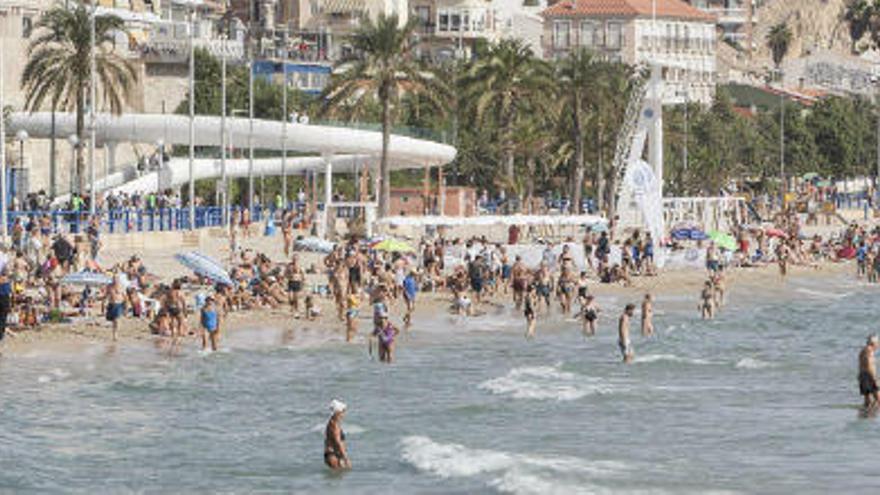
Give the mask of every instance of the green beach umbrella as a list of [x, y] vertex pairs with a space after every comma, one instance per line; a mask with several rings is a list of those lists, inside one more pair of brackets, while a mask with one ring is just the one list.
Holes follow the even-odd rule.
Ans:
[[416, 250], [414, 248], [405, 242], [393, 239], [385, 239], [372, 247], [377, 250], [391, 252], [413, 252]]
[[819, 174], [815, 172], [811, 172], [807, 173], [802, 176], [803, 180], [808, 181], [812, 180], [820, 176], [819, 175]]
[[731, 251], [735, 251], [737, 246], [736, 240], [729, 234], [717, 231], [712, 231], [708, 233], [708, 237], [717, 245], [722, 248], [727, 249]]

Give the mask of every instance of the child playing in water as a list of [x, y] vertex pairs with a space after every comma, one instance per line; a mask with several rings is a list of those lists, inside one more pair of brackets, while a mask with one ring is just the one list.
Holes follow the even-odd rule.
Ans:
[[654, 311], [653, 308], [653, 296], [648, 292], [644, 297], [641, 308], [641, 328], [643, 336], [650, 336], [654, 334], [653, 315]]
[[351, 293], [347, 298], [347, 309], [345, 314], [346, 322], [346, 341], [351, 342], [357, 331], [357, 317], [359, 313], [360, 299], [356, 293]]
[[216, 302], [213, 296], [209, 296], [206, 300], [204, 305], [201, 310], [201, 316], [200, 320], [202, 329], [202, 349], [206, 351], [209, 339], [212, 351], [217, 351], [219, 346], [219, 338], [220, 316]]

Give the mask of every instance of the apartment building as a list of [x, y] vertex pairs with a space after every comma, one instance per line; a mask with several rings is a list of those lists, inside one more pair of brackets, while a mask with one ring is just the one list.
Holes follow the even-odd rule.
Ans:
[[715, 17], [680, 0], [562, 0], [543, 11], [543, 52], [545, 57], [554, 59], [566, 56], [576, 49], [587, 48], [609, 60], [634, 65], [660, 65], [664, 82], [663, 103], [676, 104], [687, 100], [710, 103], [714, 95], [716, 79], [716, 38]]
[[716, 23], [722, 39], [750, 53], [755, 47], [753, 36], [754, 28], [758, 20], [756, 13], [756, 0], [689, 0], [693, 6], [716, 17]]

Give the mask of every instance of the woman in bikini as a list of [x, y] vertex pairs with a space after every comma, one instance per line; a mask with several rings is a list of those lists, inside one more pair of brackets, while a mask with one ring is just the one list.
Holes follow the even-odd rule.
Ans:
[[336, 399], [330, 402], [331, 416], [326, 427], [325, 432], [324, 463], [332, 470], [351, 469], [351, 462], [348, 455], [345, 443], [345, 435], [342, 429], [341, 423], [347, 410], [347, 405]]

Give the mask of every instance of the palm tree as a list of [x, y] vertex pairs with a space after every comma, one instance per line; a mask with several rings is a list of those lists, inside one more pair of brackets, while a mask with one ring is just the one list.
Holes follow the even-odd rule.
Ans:
[[388, 215], [390, 203], [390, 171], [388, 157], [391, 129], [396, 117], [394, 112], [397, 102], [407, 93], [423, 95], [440, 107], [445, 92], [444, 85], [430, 72], [421, 69], [417, 61], [413, 58], [415, 18], [402, 27], [396, 14], [388, 16], [380, 14], [375, 22], [367, 18], [364, 23], [351, 37], [352, 48], [359, 58], [350, 62], [343, 62], [337, 66], [330, 83], [324, 92], [321, 112], [325, 114], [344, 113], [353, 109], [368, 107], [369, 103], [379, 101], [382, 131], [382, 150], [380, 164], [378, 216], [382, 217]]
[[[771, 52], [772, 58], [780, 78], [780, 83], [782, 83], [782, 76], [781, 65], [788, 52], [792, 38], [792, 34], [785, 21], [773, 26], [768, 33], [766, 37], [766, 43]], [[785, 169], [785, 119], [784, 92], [780, 91], [780, 123], [779, 143], [780, 179], [783, 193], [786, 188]]]
[[519, 117], [525, 114], [528, 107], [535, 107], [534, 102], [547, 97], [554, 86], [550, 65], [534, 57], [531, 49], [519, 40], [505, 39], [490, 48], [486, 56], [473, 64], [465, 78], [468, 97], [475, 102], [475, 111], [479, 121], [493, 120], [497, 123], [506, 183], [510, 185], [514, 183], [515, 160], [515, 131]]
[[[46, 12], [38, 21], [35, 27], [36, 36], [28, 47], [28, 59], [21, 78], [21, 85], [26, 94], [25, 109], [33, 112], [41, 108], [48, 101], [52, 108], [76, 112], [76, 135], [83, 141], [84, 117], [90, 85], [90, 10], [82, 3], [71, 9], [59, 4]], [[100, 92], [114, 114], [121, 113], [124, 103], [130, 98], [132, 88], [137, 80], [137, 74], [132, 64], [114, 52], [114, 37], [117, 32], [125, 30], [124, 22], [118, 16], [103, 15], [95, 19], [95, 48], [96, 74]], [[76, 166], [80, 191], [84, 190], [83, 158], [81, 148], [77, 152]]]
[[875, 13], [874, 6], [866, 0], [848, 0], [843, 16], [843, 19], [848, 25], [851, 44], [851, 53], [857, 53], [857, 44], [871, 27], [872, 21], [872, 17]]
[[787, 55], [793, 38], [792, 33], [785, 21], [772, 26], [765, 39], [768, 48], [770, 49], [773, 62], [778, 69]]
[[574, 146], [574, 179], [572, 183], [572, 200], [574, 207], [573, 211], [576, 215], [581, 212], [581, 201], [585, 172], [585, 139], [584, 132], [586, 113], [590, 104], [588, 100], [591, 96], [595, 98], [595, 94], [591, 95], [589, 89], [596, 77], [595, 58], [591, 52], [582, 48], [559, 62], [557, 66], [559, 84], [559, 96], [571, 120], [571, 139]]

